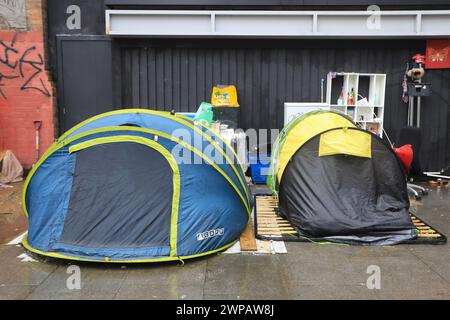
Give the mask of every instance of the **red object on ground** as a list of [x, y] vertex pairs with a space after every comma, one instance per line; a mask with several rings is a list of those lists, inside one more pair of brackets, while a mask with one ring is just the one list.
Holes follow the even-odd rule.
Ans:
[[408, 172], [411, 166], [413, 159], [413, 150], [411, 145], [407, 144], [398, 148], [393, 147], [393, 149], [397, 156], [400, 160], [406, 172]]

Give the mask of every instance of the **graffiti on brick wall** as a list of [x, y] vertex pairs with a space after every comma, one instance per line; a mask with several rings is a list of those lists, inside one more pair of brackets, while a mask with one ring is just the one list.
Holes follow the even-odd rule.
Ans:
[[43, 78], [41, 77], [45, 76], [44, 64], [44, 60], [41, 54], [34, 45], [32, 45], [22, 49], [16, 47], [16, 41], [17, 35], [15, 35], [11, 41], [0, 40], [0, 97], [7, 100], [7, 95], [3, 89], [6, 86], [11, 82], [19, 83], [20, 87], [20, 90], [25, 91], [33, 90], [49, 97], [50, 93], [46, 86]]
[[25, 4], [25, 0], [0, 0], [0, 29], [12, 29], [25, 30], [27, 27], [26, 15]]

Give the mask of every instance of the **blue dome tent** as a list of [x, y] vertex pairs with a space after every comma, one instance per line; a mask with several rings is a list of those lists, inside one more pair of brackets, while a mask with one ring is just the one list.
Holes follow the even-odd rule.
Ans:
[[52, 257], [86, 261], [115, 262], [148, 262], [178, 260], [201, 256], [223, 250], [232, 245], [245, 228], [248, 221], [252, 203], [242, 167], [233, 149], [224, 142], [220, 136], [183, 115], [142, 109], [125, 109], [98, 115], [79, 124], [60, 137], [47, 151], [28, 175], [23, 192], [23, 208], [29, 220], [29, 231], [22, 244], [30, 251]]

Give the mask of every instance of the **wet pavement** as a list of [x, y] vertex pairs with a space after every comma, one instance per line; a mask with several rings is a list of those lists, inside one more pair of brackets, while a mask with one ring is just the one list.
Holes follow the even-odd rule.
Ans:
[[[81, 289], [68, 290], [67, 283], [71, 275], [66, 268], [70, 265], [63, 261], [32, 256], [37, 262], [23, 262], [17, 257], [25, 252], [22, 247], [13, 245], [0, 245], [0, 299], [255, 299], [259, 300], [270, 299], [450, 299], [450, 245], [402, 245], [387, 247], [370, 247], [335, 245], [321, 245], [310, 243], [286, 243], [288, 254], [272, 255], [220, 254], [188, 261], [183, 265], [177, 263], [129, 265], [79, 264], [81, 274]], [[450, 187], [434, 188], [417, 206], [417, 215], [445, 234], [450, 235]], [[23, 227], [23, 218], [10, 217], [8, 223], [0, 219], [0, 229], [3, 243], [17, 236]], [[369, 290], [365, 284], [369, 276], [366, 269], [372, 265], [379, 266], [381, 274], [380, 289]], [[0, 212], [7, 206], [1, 201]], [[7, 211], [16, 210], [12, 204]], [[0, 190], [0, 200], [2, 195], [5, 190]]]
[[8, 185], [11, 186], [4, 188], [0, 187], [0, 244], [6, 243], [10, 239], [15, 237], [23, 232], [27, 229], [27, 220], [23, 213], [21, 205], [21, 193], [23, 185], [23, 182], [19, 182]]

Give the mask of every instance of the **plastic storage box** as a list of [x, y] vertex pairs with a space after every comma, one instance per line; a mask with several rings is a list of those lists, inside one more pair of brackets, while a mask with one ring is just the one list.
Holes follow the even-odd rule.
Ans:
[[265, 159], [263, 160], [270, 159], [271, 154], [263, 154], [261, 155], [249, 155], [249, 159], [251, 175], [252, 180], [254, 184], [266, 184], [267, 177], [270, 165], [270, 161], [263, 161], [268, 163], [262, 163], [260, 158], [261, 156]]

